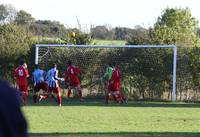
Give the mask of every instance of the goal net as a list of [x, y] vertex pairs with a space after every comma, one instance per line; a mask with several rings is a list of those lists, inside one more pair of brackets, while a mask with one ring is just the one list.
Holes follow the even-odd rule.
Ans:
[[100, 83], [90, 84], [87, 83], [93, 83], [101, 78], [105, 72], [108, 63], [113, 62], [119, 65], [121, 73], [121, 90], [126, 94], [133, 98], [152, 99], [164, 99], [175, 100], [176, 98], [176, 46], [172, 45], [131, 45], [117, 46], [83, 45], [61, 45], [41, 44], [37, 44], [35, 52], [35, 63], [39, 65], [42, 69], [46, 70], [50, 69], [52, 63], [57, 63], [60, 76], [63, 76], [66, 69], [66, 64], [68, 60], [71, 60], [75, 66], [77, 66], [86, 73], [80, 77], [84, 90], [84, 93], [91, 95], [103, 95], [105, 89], [104, 84]]

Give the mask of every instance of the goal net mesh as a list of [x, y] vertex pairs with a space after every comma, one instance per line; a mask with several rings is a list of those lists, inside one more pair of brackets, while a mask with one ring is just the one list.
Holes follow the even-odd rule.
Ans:
[[[121, 48], [123, 47], [118, 48], [92, 47], [54, 47], [48, 46], [50, 47], [39, 47], [38, 58], [38, 65], [46, 71], [51, 68], [51, 63], [57, 63], [60, 77], [64, 77], [64, 73], [66, 69], [66, 64], [68, 60], [72, 61], [73, 65], [77, 66], [86, 73], [80, 77], [83, 87], [85, 95], [93, 95], [98, 96], [104, 95], [105, 89], [105, 85], [101, 83], [97, 83], [92, 86], [87, 83], [91, 83], [101, 78], [105, 72], [108, 63], [113, 62], [118, 64], [122, 75], [121, 80], [121, 91], [129, 96], [129, 97], [139, 99], [137, 98], [161, 99], [159, 98], [171, 100], [172, 85], [173, 67], [173, 48]], [[65, 88], [64, 84], [60, 87]]]

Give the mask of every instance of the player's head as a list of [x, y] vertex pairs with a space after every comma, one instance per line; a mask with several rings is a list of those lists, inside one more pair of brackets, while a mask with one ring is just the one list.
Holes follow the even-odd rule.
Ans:
[[35, 64], [35, 69], [38, 69], [39, 68], [38, 64]]
[[68, 60], [67, 65], [72, 65], [72, 61], [70, 60]]
[[117, 66], [117, 64], [118, 63], [114, 62], [112, 64], [113, 67]]
[[112, 67], [112, 63], [110, 61], [108, 64], [108, 67]]
[[26, 62], [25, 61], [21, 59], [19, 63], [22, 67]]
[[57, 68], [57, 64], [55, 63], [53, 63], [52, 66], [53, 68]]

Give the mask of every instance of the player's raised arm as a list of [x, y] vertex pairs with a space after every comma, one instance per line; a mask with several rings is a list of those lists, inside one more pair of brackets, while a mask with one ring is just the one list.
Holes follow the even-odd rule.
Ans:
[[27, 65], [28, 64], [24, 63], [23, 66], [25, 69], [25, 73], [27, 78], [30, 77]]

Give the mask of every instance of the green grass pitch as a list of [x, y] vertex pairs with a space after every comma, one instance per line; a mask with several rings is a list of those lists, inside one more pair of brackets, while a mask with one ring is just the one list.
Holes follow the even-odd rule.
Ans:
[[32, 104], [30, 100], [27, 106], [22, 108], [29, 125], [29, 130], [28, 130], [30, 137], [200, 137], [200, 104], [186, 103], [155, 102], [130, 102], [126, 105], [127, 104], [120, 105], [112, 102], [108, 105], [104, 105], [102, 100], [89, 100], [89, 99], [82, 103], [75, 99], [73, 99], [68, 102], [63, 98], [63, 105], [60, 109], [55, 102], [51, 99], [47, 101], [43, 101], [39, 104]]

